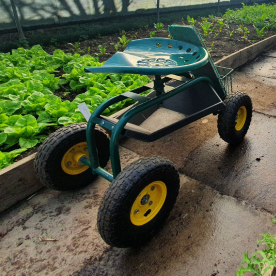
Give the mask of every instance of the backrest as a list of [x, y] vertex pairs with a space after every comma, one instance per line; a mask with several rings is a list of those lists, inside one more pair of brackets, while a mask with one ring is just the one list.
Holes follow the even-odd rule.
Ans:
[[[181, 41], [196, 45], [196, 46], [200, 46], [204, 48], [208, 51], [202, 38], [200, 34], [197, 29], [193, 26], [187, 25], [173, 25], [168, 28], [172, 39]], [[209, 62], [204, 66], [200, 68], [193, 71], [192, 72], [195, 77], [201, 76], [205, 76], [210, 78], [213, 82], [214, 88], [222, 100], [224, 100], [227, 94], [225, 88], [218, 72], [210, 55], [209, 53]]]

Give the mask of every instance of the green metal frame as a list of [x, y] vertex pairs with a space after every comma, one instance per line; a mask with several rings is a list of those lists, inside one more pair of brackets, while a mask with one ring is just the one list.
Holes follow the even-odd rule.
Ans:
[[[86, 135], [90, 160], [85, 159], [81, 161], [91, 168], [93, 174], [97, 174], [112, 182], [121, 171], [121, 167], [119, 153], [119, 138], [129, 120], [139, 113], [155, 105], [159, 104], [172, 97], [201, 82], [207, 83], [218, 97], [221, 100], [217, 106], [210, 107], [206, 115], [216, 111], [223, 110], [225, 107], [222, 101], [226, 96], [226, 91], [221, 77], [208, 54], [208, 58], [207, 65], [205, 61], [201, 63], [201, 67], [194, 65], [182, 66], [182, 73], [191, 72], [191, 69], [195, 77], [167, 93], [164, 92], [164, 81], [160, 75], [162, 68], [156, 70], [155, 76], [154, 87], [157, 96], [151, 99], [138, 94], [149, 88], [141, 87], [132, 91], [121, 94], [110, 99], [101, 104], [93, 113], [88, 121]], [[100, 167], [94, 132], [96, 123], [97, 124], [111, 131], [110, 150], [110, 154], [112, 174]], [[170, 26], [169, 29], [171, 36], [179, 41], [186, 42], [190, 45], [201, 47], [205, 50], [207, 50], [196, 28], [189, 26]], [[139, 104], [133, 107], [123, 114], [116, 125], [100, 117], [105, 110], [110, 106], [125, 99], [130, 98], [139, 102]], [[111, 67], [112, 63], [105, 67], [91, 68], [86, 69], [87, 72], [100, 72], [108, 70], [112, 72], [133, 72], [133, 67], [127, 71], [124, 63], [122, 71], [120, 71], [120, 65], [115, 58], [116, 67]], [[136, 73], [147, 72], [152, 72], [151, 68], [138, 68]], [[173, 130], [178, 129], [175, 127], [170, 129], [169, 126], [166, 134]], [[137, 44], [145, 45], [141, 41]], [[169, 73], [173, 72], [167, 68]], [[186, 68], [190, 69], [187, 72]], [[197, 118], [190, 121], [198, 119]]]
[[[109, 106], [125, 99], [125, 96], [122, 94], [114, 97], [106, 101], [102, 104], [94, 111], [89, 120], [87, 125], [86, 136], [87, 141], [90, 160], [83, 160], [83, 163], [91, 168], [93, 174], [97, 174], [103, 177], [109, 181], [113, 181], [114, 178], [121, 172], [121, 168], [118, 145], [120, 136], [125, 126], [130, 119], [137, 114], [157, 104], [161, 103], [167, 99], [200, 82], [205, 82], [211, 85], [213, 84], [210, 78], [204, 77], [200, 77], [190, 81], [167, 93], [158, 96], [152, 99], [149, 99], [129, 110], [125, 113], [115, 126], [112, 124], [108, 125], [108, 121], [100, 118], [100, 116], [104, 111]], [[112, 132], [110, 143], [110, 155], [112, 170], [113, 175], [112, 175], [99, 166], [99, 162], [98, 155], [96, 147], [95, 138], [94, 132], [96, 123], [97, 124], [111, 130]]]

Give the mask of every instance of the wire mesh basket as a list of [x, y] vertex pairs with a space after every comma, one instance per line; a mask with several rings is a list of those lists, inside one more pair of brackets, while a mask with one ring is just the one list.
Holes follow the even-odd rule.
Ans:
[[218, 66], [216, 66], [216, 68], [220, 76], [220, 80], [221, 80], [225, 90], [226, 94], [231, 93], [232, 91], [232, 79], [233, 81], [232, 75], [233, 69], [229, 68], [222, 67]]

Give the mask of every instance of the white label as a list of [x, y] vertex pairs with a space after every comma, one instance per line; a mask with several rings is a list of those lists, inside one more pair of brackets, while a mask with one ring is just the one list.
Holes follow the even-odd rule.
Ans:
[[78, 105], [78, 107], [82, 114], [85, 118], [88, 122], [89, 120], [89, 119], [91, 115], [91, 114], [86, 104], [87, 103], [80, 103], [82, 104]]

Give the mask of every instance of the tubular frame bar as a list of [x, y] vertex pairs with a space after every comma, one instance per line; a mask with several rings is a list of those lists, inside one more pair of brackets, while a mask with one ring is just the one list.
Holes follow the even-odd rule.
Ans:
[[[94, 132], [96, 123], [98, 123], [100, 115], [104, 112], [105, 109], [109, 107], [109, 106], [125, 99], [125, 97], [121, 95], [116, 96], [106, 101], [99, 106], [93, 113], [90, 117], [87, 125], [86, 136], [89, 154], [89, 162], [85, 162], [92, 170], [92, 174], [98, 174], [100, 175], [109, 181], [115, 179], [117, 175], [121, 172], [121, 167], [119, 153], [119, 138], [125, 126], [130, 119], [137, 114], [157, 104], [161, 103], [171, 97], [196, 84], [200, 82], [205, 82], [209, 83], [212, 88], [213, 85], [212, 80], [207, 77], [199, 77], [188, 82], [183, 84], [171, 91], [158, 96], [148, 101], [142, 103], [127, 111], [120, 119], [117, 124], [113, 127], [110, 143], [110, 155], [113, 177], [111, 177], [109, 173], [105, 171], [100, 167], [99, 162], [98, 154], [95, 141], [95, 134]], [[101, 122], [104, 122], [103, 118]], [[174, 127], [175, 124], [171, 125]]]

